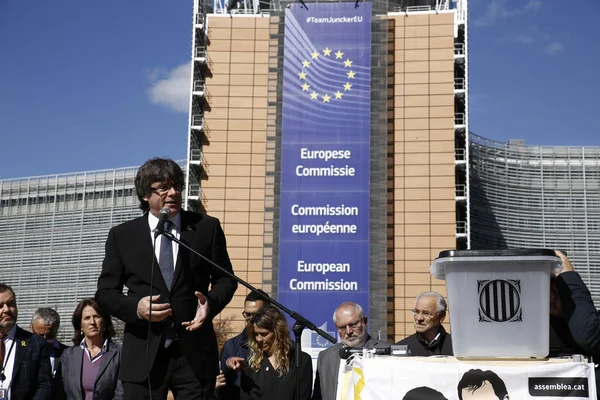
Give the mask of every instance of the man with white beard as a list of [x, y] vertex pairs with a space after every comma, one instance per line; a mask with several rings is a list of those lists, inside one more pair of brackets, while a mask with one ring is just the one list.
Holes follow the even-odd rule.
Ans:
[[343, 347], [358, 348], [387, 348], [391, 344], [370, 337], [367, 331], [367, 322], [368, 318], [365, 316], [364, 311], [360, 305], [352, 302], [344, 302], [337, 307], [333, 315], [333, 321], [337, 329], [341, 342], [319, 353], [317, 367], [314, 390], [312, 400], [335, 400], [337, 391], [338, 381], [340, 370], [340, 350]]

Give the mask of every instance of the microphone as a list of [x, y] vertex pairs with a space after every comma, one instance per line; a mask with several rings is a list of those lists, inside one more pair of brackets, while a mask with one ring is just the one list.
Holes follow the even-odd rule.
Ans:
[[164, 226], [166, 221], [170, 218], [171, 214], [171, 209], [168, 207], [163, 207], [160, 211], [158, 224], [157, 224], [154, 235], [154, 238], [157, 238], [164, 230]]
[[340, 358], [343, 359], [348, 359], [351, 355], [356, 354], [363, 354], [363, 350], [369, 353], [376, 355], [390, 355], [390, 347], [384, 348], [379, 347], [375, 348], [370, 348], [360, 347], [356, 348], [346, 347], [342, 347], [339, 352]]

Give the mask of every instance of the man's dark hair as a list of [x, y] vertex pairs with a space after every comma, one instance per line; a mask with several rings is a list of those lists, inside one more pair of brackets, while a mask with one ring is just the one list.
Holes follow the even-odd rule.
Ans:
[[104, 340], [113, 337], [115, 333], [110, 315], [102, 311], [94, 298], [88, 298], [80, 301], [75, 310], [72, 317], [72, 322], [74, 330], [74, 336], [72, 340], [75, 345], [79, 345], [84, 337], [81, 327], [82, 317], [83, 311], [85, 307], [90, 306], [101, 316], [105, 323], [104, 336]]
[[0, 293], [3, 293], [7, 291], [10, 291], [15, 299], [16, 301], [16, 295], [14, 291], [10, 286], [6, 284], [0, 283]]
[[431, 388], [424, 386], [412, 389], [406, 393], [402, 400], [447, 400], [447, 398], [440, 392]]
[[[250, 291], [252, 292], [249, 292], [245, 299], [245, 303], [249, 301], [251, 302], [260, 301], [258, 300], [263, 301], [263, 306], [272, 304], [269, 300], [267, 300], [254, 291]], [[264, 291], [260, 289], [256, 291], [262, 294], [268, 298], [268, 294]]]
[[490, 383], [498, 399], [503, 400], [508, 394], [507, 388], [501, 378], [494, 372], [490, 370], [484, 371], [480, 369], [471, 369], [464, 374], [458, 384], [457, 390], [459, 399], [462, 400], [462, 390], [464, 389], [473, 392], [482, 387], [486, 381]]
[[183, 171], [179, 165], [171, 159], [163, 158], [151, 158], [144, 163], [138, 170], [134, 183], [135, 183], [136, 193], [140, 202], [140, 210], [149, 211], [149, 203], [142, 198], [147, 197], [151, 194], [152, 184], [156, 182], [165, 182], [182, 189], [185, 184], [185, 177]]

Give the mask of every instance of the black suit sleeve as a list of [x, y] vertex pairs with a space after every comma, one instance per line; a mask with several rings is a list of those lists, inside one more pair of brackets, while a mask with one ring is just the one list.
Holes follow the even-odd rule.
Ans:
[[56, 373], [53, 380], [53, 386], [54, 396], [55, 400], [66, 400], [66, 393], [63, 386], [63, 360], [64, 358], [61, 354], [61, 361], [56, 369]]
[[116, 237], [114, 228], [109, 232], [105, 247], [105, 257], [103, 261], [101, 274], [98, 280], [98, 288], [95, 296], [100, 306], [111, 315], [127, 323], [132, 323], [141, 322], [137, 315], [137, 306], [141, 297], [137, 296], [123, 294], [124, 281], [123, 266]]
[[[311, 400], [312, 384], [312, 359], [307, 353], [301, 352], [301, 373], [300, 392], [301, 400]], [[293, 373], [293, 366], [291, 366]]]
[[37, 382], [38, 380], [38, 386], [35, 392], [33, 400], [50, 400], [54, 399], [53, 393], [52, 376], [51, 364], [47, 344], [44, 339], [36, 335], [32, 336], [31, 342], [37, 342], [35, 343], [39, 348], [40, 355]]
[[319, 353], [317, 365], [317, 370], [315, 375], [314, 388], [312, 396], [312, 400], [322, 400], [321, 386], [320, 381], [320, 373], [321, 373], [320, 369], [322, 366], [322, 361], [323, 355], [322, 357], [323, 352], [322, 352], [320, 353]]
[[[231, 300], [237, 288], [237, 282], [223, 273], [223, 272], [213, 267], [211, 273], [211, 288], [207, 295], [209, 306], [210, 317], [212, 318], [219, 314]], [[228, 255], [225, 236], [220, 224], [217, 219], [213, 229], [212, 240], [212, 255], [211, 260], [231, 273], [233, 273], [233, 269]]]
[[596, 309], [592, 300], [590, 292], [578, 273], [574, 271], [568, 271], [559, 275], [556, 282], [563, 313], [568, 321], [570, 331], [573, 338], [578, 345], [583, 348], [587, 355], [600, 355], [600, 315]]

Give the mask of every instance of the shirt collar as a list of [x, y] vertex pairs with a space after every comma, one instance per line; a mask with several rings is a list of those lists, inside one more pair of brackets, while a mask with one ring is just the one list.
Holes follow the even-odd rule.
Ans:
[[14, 341], [15, 339], [17, 327], [17, 326], [16, 322], [14, 325], [8, 332], [4, 337], [5, 339], [8, 338]]
[[[150, 212], [148, 212], [148, 220], [151, 231], [154, 232], [158, 224], [159, 218], [155, 216]], [[178, 212], [176, 216], [171, 219], [170, 220], [176, 228], [178, 232], [180, 231], [181, 221], [181, 212]]]
[[[103, 354], [107, 352], [108, 346], [108, 337], [104, 342], [101, 349], [101, 353]], [[85, 350], [86, 348], [87, 350], [87, 345], [84, 337], [81, 342], [80, 344], [80, 348]]]
[[428, 347], [435, 347], [438, 343], [441, 338], [442, 334], [445, 333], [445, 330], [442, 324], [441, 326], [440, 324], [438, 332], [434, 338], [431, 342], [428, 342], [421, 334], [417, 332], [417, 335], [418, 339]]

